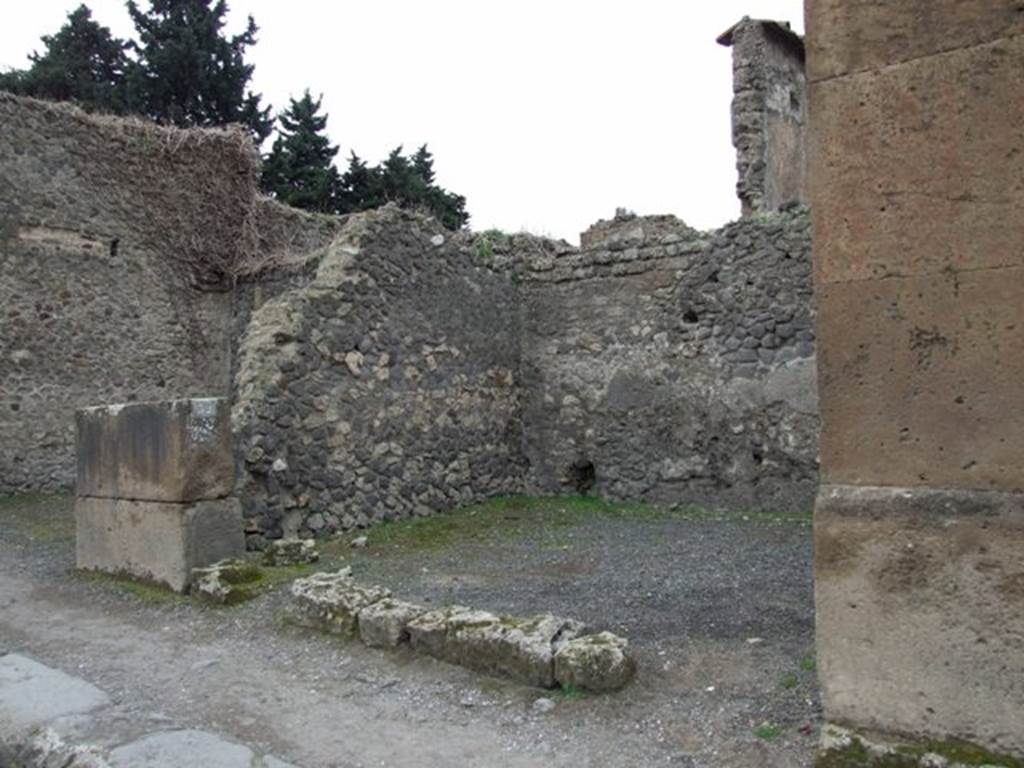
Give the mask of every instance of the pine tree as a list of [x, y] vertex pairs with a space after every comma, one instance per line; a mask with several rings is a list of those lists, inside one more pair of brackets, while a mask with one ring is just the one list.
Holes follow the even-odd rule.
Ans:
[[125, 108], [124, 75], [128, 62], [125, 52], [127, 43], [111, 35], [110, 29], [93, 21], [91, 10], [83, 4], [68, 14], [66, 22], [55, 35], [42, 36], [45, 52], [30, 54], [31, 67], [27, 70], [10, 72], [0, 75], [0, 88], [24, 95], [60, 101], [75, 101], [85, 108], [122, 113]]
[[341, 177], [340, 189], [337, 212], [346, 213], [366, 210], [382, 206], [387, 202], [381, 183], [381, 175], [379, 167], [370, 167], [353, 151], [350, 156], [349, 167]]
[[348, 171], [341, 177], [342, 192], [339, 197], [339, 212], [363, 211], [392, 201], [405, 208], [422, 210], [434, 216], [448, 229], [458, 229], [468, 222], [469, 216], [465, 209], [465, 198], [436, 186], [433, 168], [433, 157], [425, 144], [409, 157], [403, 155], [401, 146], [395, 148], [381, 165], [370, 167], [353, 153]]
[[139, 61], [129, 72], [128, 85], [132, 109], [153, 118], [182, 126], [217, 126], [229, 123], [240, 123], [248, 126], [259, 144], [269, 135], [274, 123], [269, 116], [270, 108], [260, 108], [261, 96], [246, 90], [255, 68], [244, 60], [245, 49], [256, 42], [257, 27], [251, 15], [244, 32], [229, 38], [223, 35], [224, 19], [228, 9], [225, 0], [152, 0], [148, 11], [141, 11], [134, 0], [128, 0], [127, 7], [138, 34], [138, 41], [130, 44]]
[[323, 95], [314, 102], [308, 88], [301, 99], [291, 99], [289, 108], [279, 116], [280, 129], [271, 152], [265, 160], [262, 178], [263, 189], [282, 202], [300, 208], [322, 212], [337, 211], [340, 176], [332, 161], [339, 148], [331, 145], [326, 135], [327, 115], [319, 115]]

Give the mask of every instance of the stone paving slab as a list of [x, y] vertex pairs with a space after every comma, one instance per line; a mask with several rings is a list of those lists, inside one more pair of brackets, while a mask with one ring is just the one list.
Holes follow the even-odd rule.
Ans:
[[193, 768], [200, 765], [206, 768], [252, 768], [254, 754], [249, 748], [229, 742], [213, 734], [204, 731], [187, 729], [154, 733], [112, 750], [110, 761], [112, 768]]
[[111, 702], [105, 693], [87, 682], [41, 664], [19, 654], [8, 654], [0, 657], [0, 739], [8, 733], [22, 733], [62, 717], [86, 714], [107, 705]]
[[[205, 731], [188, 729], [158, 731], [112, 749], [107, 757], [100, 756], [107, 751], [91, 744], [72, 744], [51, 727], [70, 717], [88, 715], [109, 706], [112, 702], [106, 693], [87, 682], [18, 654], [0, 655], [0, 766], [7, 760], [26, 768], [60, 765], [120, 768], [284, 768], [298, 768], [269, 755], [258, 755], [250, 748]], [[86, 738], [98, 743], [109, 741], [102, 732], [84, 734]]]

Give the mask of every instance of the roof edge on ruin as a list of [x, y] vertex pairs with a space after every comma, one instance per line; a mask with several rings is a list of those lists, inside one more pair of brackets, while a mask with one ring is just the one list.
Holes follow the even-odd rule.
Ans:
[[792, 49], [803, 59], [805, 51], [805, 44], [802, 36], [793, 31], [789, 22], [764, 19], [752, 19], [745, 15], [741, 20], [731, 26], [715, 39], [718, 44], [728, 47], [732, 46], [736, 30], [743, 24], [756, 24], [765, 29], [766, 33]]

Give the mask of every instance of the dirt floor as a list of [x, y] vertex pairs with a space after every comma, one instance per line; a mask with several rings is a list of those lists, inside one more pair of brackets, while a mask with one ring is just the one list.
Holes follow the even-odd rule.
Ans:
[[[368, 547], [351, 549], [348, 537], [325, 544], [322, 570], [349, 564], [358, 580], [390, 587], [399, 597], [434, 605], [456, 603], [519, 615], [548, 611], [584, 620], [593, 629], [609, 629], [630, 638], [639, 662], [638, 679], [621, 693], [599, 696], [526, 688], [402, 651], [386, 652], [300, 629], [289, 620], [287, 581], [311, 569], [267, 569], [274, 586], [250, 604], [218, 609], [157, 589], [73, 571], [73, 524], [69, 497], [0, 498], [0, 652], [17, 651], [81, 677], [111, 693], [117, 705], [105, 716], [112, 743], [156, 728], [191, 727], [213, 730], [303, 766], [449, 768], [455, 766], [679, 766], [740, 768], [810, 766], [821, 720], [813, 653], [812, 545], [810, 515], [709, 515], [696, 510], [665, 511], [579, 499], [506, 499], [426, 519], [389, 524], [368, 531]], [[555, 701], [550, 712], [534, 706], [540, 697]]]

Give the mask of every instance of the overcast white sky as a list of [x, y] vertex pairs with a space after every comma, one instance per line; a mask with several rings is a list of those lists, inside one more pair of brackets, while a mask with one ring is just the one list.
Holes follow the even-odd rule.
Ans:
[[[410, 149], [429, 143], [440, 184], [467, 197], [473, 229], [527, 230], [576, 241], [579, 231], [623, 206], [641, 213], [673, 213], [697, 228], [713, 228], [739, 215], [730, 135], [731, 53], [714, 39], [743, 15], [789, 21], [803, 33], [802, 0], [620, 0], [616, 2], [561, 0], [372, 0], [332, 2], [317, 0], [230, 0], [229, 32], [240, 28], [251, 13], [260, 27], [259, 41], [248, 54], [255, 67], [254, 88], [277, 108], [306, 87], [323, 95], [333, 141], [341, 146], [340, 166], [351, 150], [374, 162], [399, 143]], [[34, 0], [9, 8], [0, 27], [0, 67], [22, 67], [42, 35], [56, 31], [80, 0]], [[134, 31], [122, 0], [91, 0], [94, 17], [124, 38]]]

